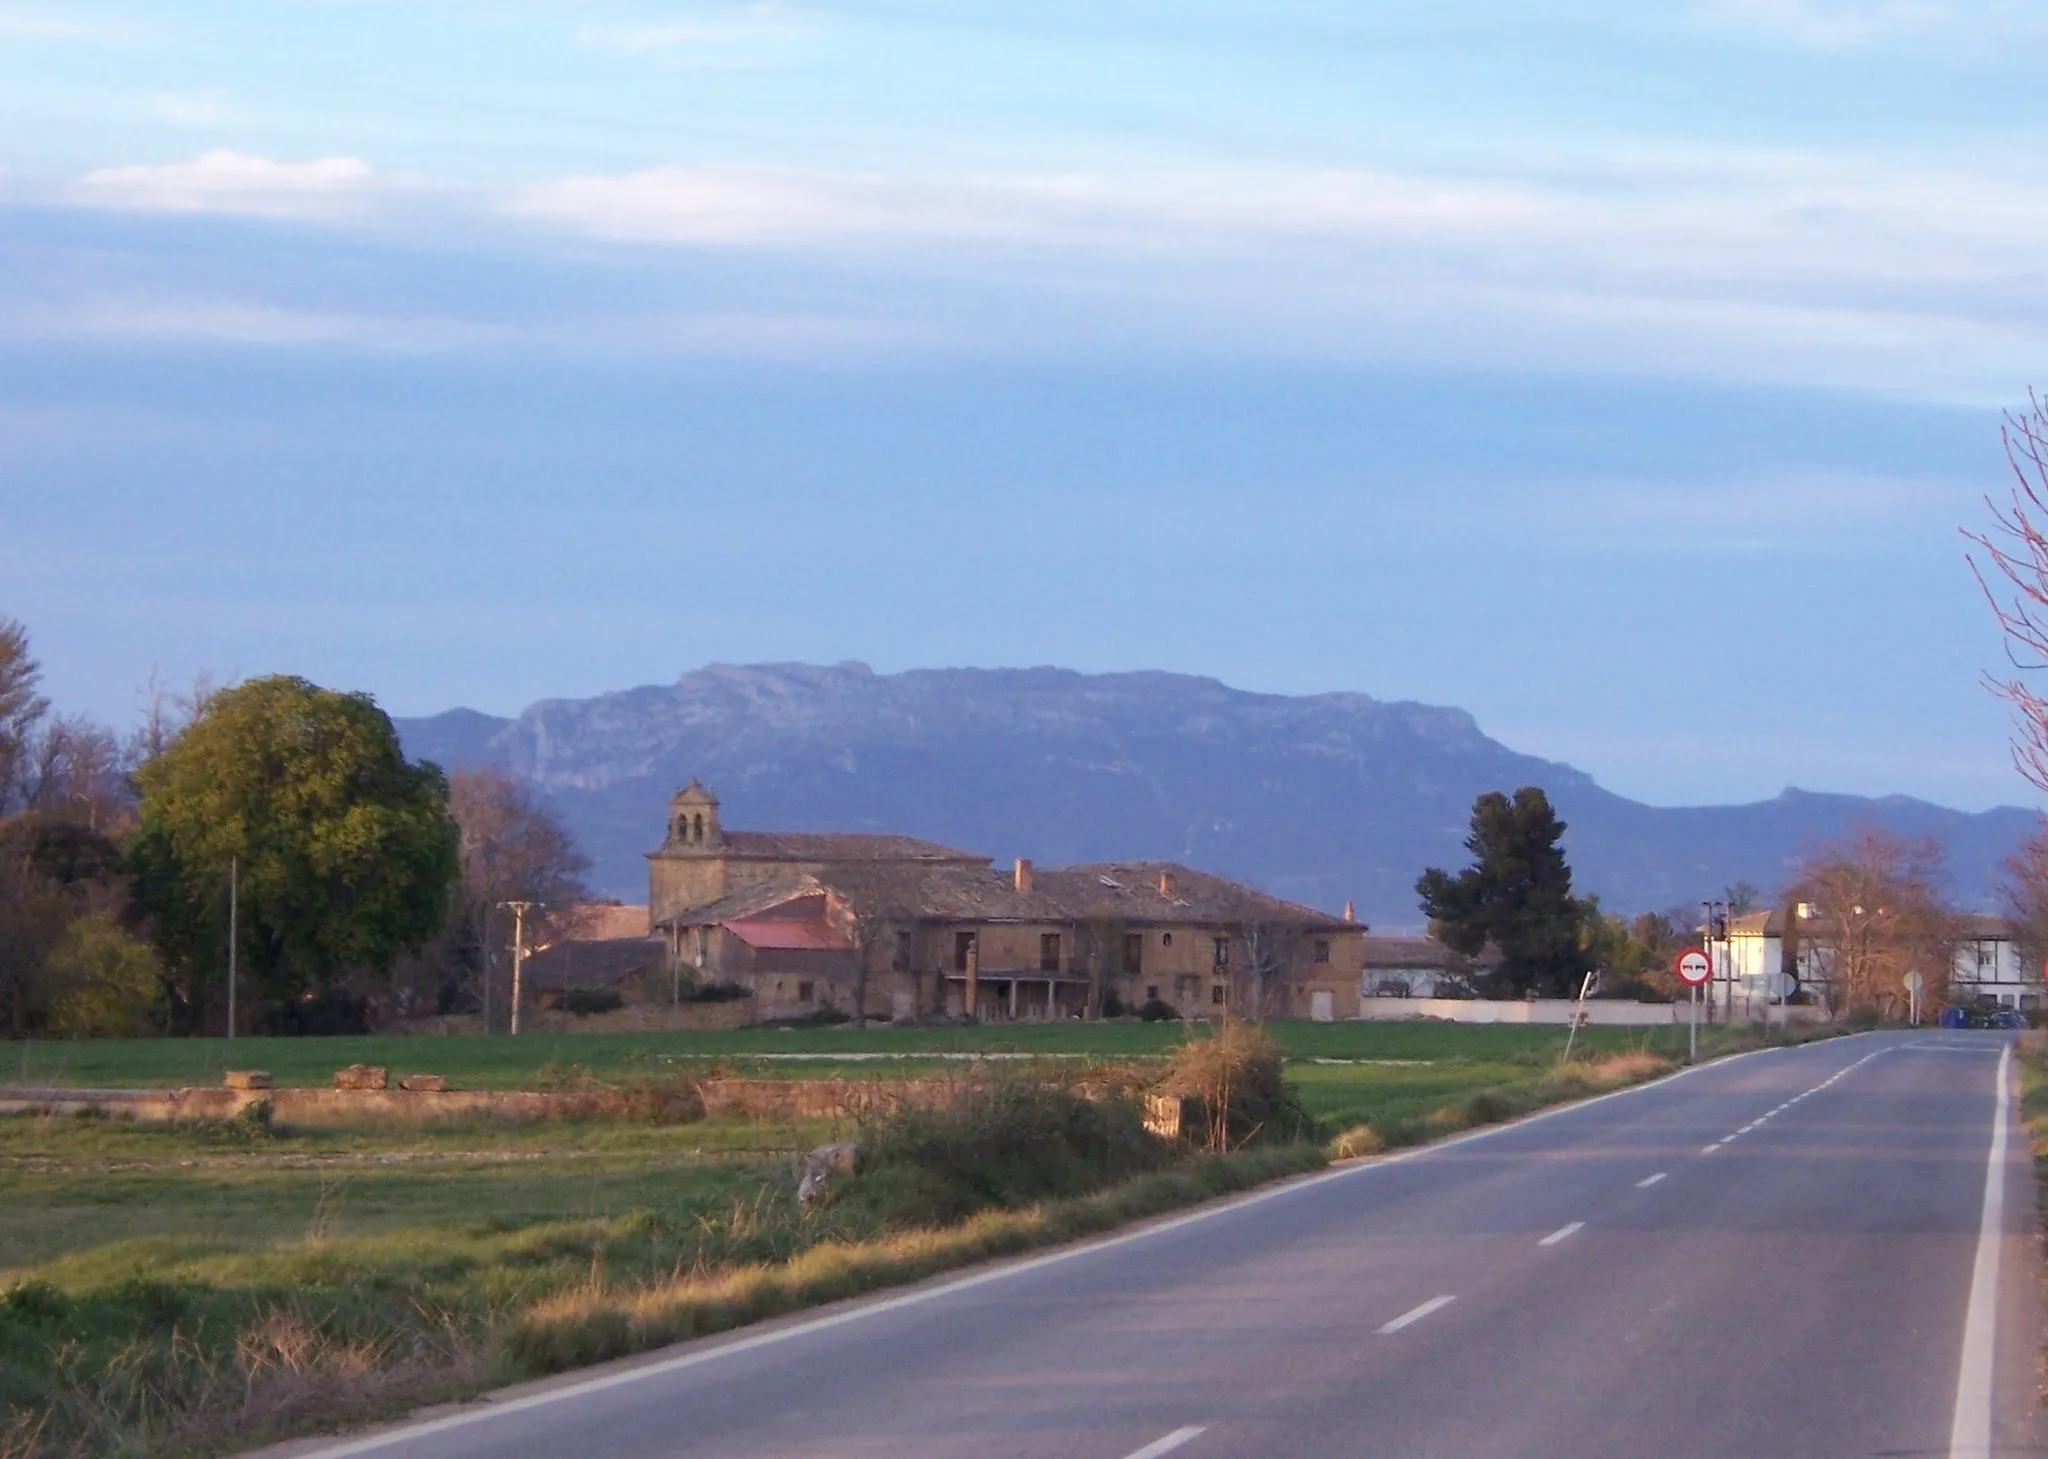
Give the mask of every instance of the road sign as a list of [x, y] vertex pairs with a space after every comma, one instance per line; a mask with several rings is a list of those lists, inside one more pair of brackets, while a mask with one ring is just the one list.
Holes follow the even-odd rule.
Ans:
[[1902, 983], [1905, 991], [1916, 997], [1925, 992], [1925, 981], [1922, 975], [1916, 970], [1910, 970], [1903, 976]]
[[1710, 980], [1712, 972], [1711, 964], [1706, 954], [1697, 949], [1690, 949], [1680, 954], [1675, 963], [1676, 976], [1688, 986], [1696, 988], [1705, 984]]

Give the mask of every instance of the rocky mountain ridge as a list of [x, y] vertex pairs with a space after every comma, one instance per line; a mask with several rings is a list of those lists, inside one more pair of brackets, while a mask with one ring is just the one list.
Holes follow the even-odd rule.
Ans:
[[791, 665], [707, 666], [666, 685], [535, 704], [512, 720], [462, 709], [397, 723], [409, 754], [448, 766], [498, 764], [528, 783], [563, 816], [592, 860], [594, 887], [633, 901], [645, 896], [644, 852], [659, 840], [669, 791], [696, 776], [715, 788], [734, 827], [901, 832], [1045, 864], [1112, 859], [1179, 859], [1330, 910], [1353, 898], [1362, 916], [1384, 928], [1418, 923], [1412, 883], [1425, 865], [1459, 865], [1470, 804], [1479, 791], [1540, 784], [1560, 808], [1578, 884], [1616, 909], [1660, 908], [1713, 896], [1739, 879], [1775, 888], [1805, 848], [1868, 821], [1944, 840], [1958, 900], [1985, 906], [1996, 865], [2038, 821], [2031, 809], [1963, 813], [1904, 797], [1876, 799], [1789, 791], [1769, 801], [1737, 806], [1660, 808], [1618, 797], [1572, 766], [1520, 754], [1486, 736], [1466, 711], [1344, 693], [1283, 697], [1238, 691], [1211, 679], [1153, 671], [1092, 675], [1054, 668], [921, 670], [883, 676], [860, 664]]

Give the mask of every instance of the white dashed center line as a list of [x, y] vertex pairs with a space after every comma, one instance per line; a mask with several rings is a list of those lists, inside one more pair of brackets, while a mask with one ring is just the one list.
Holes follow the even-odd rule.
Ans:
[[1539, 1241], [1540, 1246], [1549, 1247], [1557, 1244], [1583, 1228], [1585, 1222], [1572, 1222], [1546, 1236]]
[[1426, 1301], [1377, 1329], [1378, 1335], [1392, 1335], [1432, 1314], [1453, 1302], [1455, 1298], [1451, 1295], [1442, 1295]]
[[1125, 1459], [1157, 1459], [1187, 1443], [1204, 1432], [1206, 1426], [1190, 1425], [1176, 1430], [1131, 1453]]
[[1666, 1172], [1657, 1172], [1636, 1183], [1637, 1188], [1646, 1189], [1652, 1186], [1666, 1178]]

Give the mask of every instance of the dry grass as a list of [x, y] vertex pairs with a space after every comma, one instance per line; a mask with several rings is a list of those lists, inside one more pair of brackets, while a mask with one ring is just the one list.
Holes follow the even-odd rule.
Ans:
[[1475, 1091], [1459, 1103], [1442, 1106], [1422, 1118], [1387, 1118], [1354, 1125], [1335, 1135], [1326, 1150], [1332, 1160], [1359, 1158], [1512, 1119], [1545, 1107], [1641, 1083], [1669, 1072], [1674, 1067], [1670, 1060], [1644, 1049], [1558, 1064], [1531, 1080]]
[[542, 1300], [509, 1326], [503, 1338], [504, 1352], [519, 1368], [532, 1373], [552, 1372], [615, 1358], [996, 1258], [1059, 1243], [1225, 1193], [1319, 1168], [1326, 1162], [1321, 1152], [1309, 1146], [1287, 1146], [1195, 1161], [1178, 1169], [1145, 1175], [1095, 1194], [1013, 1210], [987, 1211], [950, 1227], [904, 1232], [866, 1242], [824, 1242], [785, 1262], [757, 1265], [715, 1274], [681, 1274], [667, 1282], [636, 1286], [610, 1285], [596, 1278], [589, 1285]]

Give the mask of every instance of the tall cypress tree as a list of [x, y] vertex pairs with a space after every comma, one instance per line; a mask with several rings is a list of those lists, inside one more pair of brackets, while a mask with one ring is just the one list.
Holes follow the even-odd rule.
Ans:
[[1510, 798], [1494, 791], [1476, 799], [1465, 845], [1474, 863], [1454, 876], [1439, 868], [1428, 868], [1416, 882], [1421, 904], [1436, 936], [1454, 951], [1473, 957], [1492, 943], [1502, 960], [1487, 990], [1502, 996], [1574, 996], [1587, 962], [1581, 939], [1588, 906], [1572, 894], [1571, 873], [1559, 842], [1565, 829], [1540, 787], [1522, 787]]

